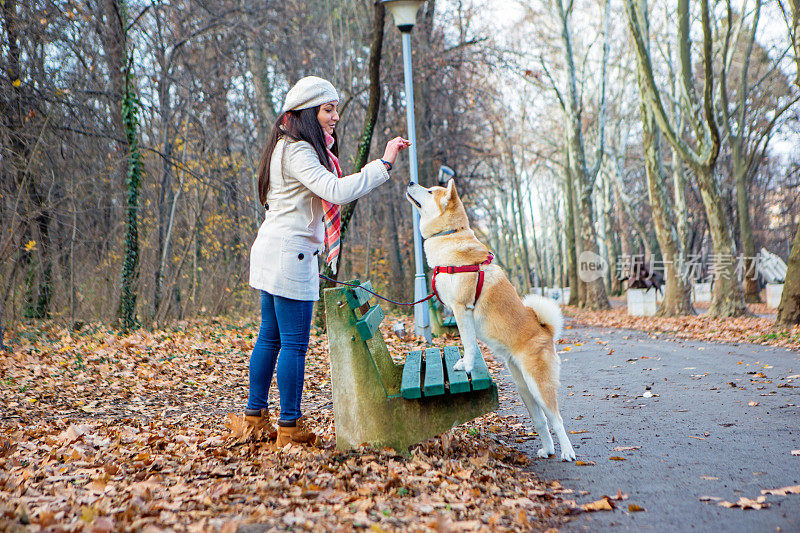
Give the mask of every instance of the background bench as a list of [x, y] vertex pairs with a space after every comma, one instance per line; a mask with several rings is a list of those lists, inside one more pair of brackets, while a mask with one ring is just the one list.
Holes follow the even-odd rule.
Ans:
[[[337, 449], [350, 449], [366, 443], [378, 446], [388, 446], [406, 454], [409, 446], [430, 438], [498, 407], [497, 387], [492, 381], [484, 362], [480, 360], [471, 374], [452, 370], [452, 366], [461, 355], [457, 346], [408, 352], [405, 364], [394, 364], [379, 328], [385, 315], [379, 305], [370, 305], [372, 294], [358, 288], [338, 287], [324, 290], [329, 347]], [[362, 286], [371, 287], [368, 281]]]
[[431, 328], [434, 336], [441, 336], [445, 334], [458, 335], [457, 324], [454, 315], [443, 315], [443, 305], [436, 299], [431, 299], [429, 302], [429, 309]]

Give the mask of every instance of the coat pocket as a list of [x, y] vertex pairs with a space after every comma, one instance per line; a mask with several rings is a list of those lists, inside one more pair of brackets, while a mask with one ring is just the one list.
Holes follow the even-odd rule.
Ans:
[[282, 276], [292, 281], [309, 282], [314, 278], [317, 272], [317, 258], [312, 247], [306, 241], [299, 239], [289, 238], [282, 241], [280, 253], [280, 267]]

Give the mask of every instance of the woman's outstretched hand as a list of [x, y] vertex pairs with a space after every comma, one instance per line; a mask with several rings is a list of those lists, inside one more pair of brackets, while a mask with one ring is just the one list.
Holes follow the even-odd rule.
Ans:
[[382, 159], [393, 165], [394, 165], [396, 159], [399, 152], [407, 148], [411, 145], [410, 141], [401, 137], [392, 138], [387, 144]]

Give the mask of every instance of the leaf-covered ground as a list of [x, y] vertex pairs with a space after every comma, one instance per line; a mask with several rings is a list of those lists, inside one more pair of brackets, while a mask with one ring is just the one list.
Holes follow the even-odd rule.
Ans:
[[[779, 346], [796, 349], [800, 348], [800, 326], [789, 328], [776, 328], [774, 310], [767, 309], [765, 304], [750, 305], [751, 316], [732, 318], [714, 318], [701, 314], [694, 316], [664, 317], [636, 317], [628, 315], [623, 301], [612, 301], [612, 309], [605, 311], [591, 311], [572, 306], [563, 307], [565, 315], [572, 317], [582, 324], [601, 327], [624, 328], [646, 331], [655, 334], [665, 333], [679, 337], [731, 343], [745, 342], [768, 345]], [[702, 313], [704, 309], [698, 305], [698, 311]]]
[[[200, 531], [335, 530], [520, 530], [558, 528], [575, 507], [569, 492], [556, 481], [546, 483], [535, 477], [536, 463], [512, 448], [513, 443], [535, 438], [530, 428], [512, 419], [489, 414], [413, 448], [408, 460], [390, 449], [361, 449], [346, 453], [335, 450], [327, 345], [324, 335], [313, 335], [308, 355], [304, 409], [311, 426], [322, 438], [316, 448], [292, 446], [279, 450], [267, 443], [243, 442], [229, 431], [230, 413], [241, 413], [247, 394], [247, 364], [257, 329], [253, 321], [199, 320], [176, 323], [162, 329], [121, 335], [103, 325], [89, 325], [74, 333], [50, 323], [20, 326], [8, 336], [14, 351], [0, 353], [0, 530], [23, 531]], [[391, 332], [398, 320], [410, 327], [407, 317], [384, 320], [384, 336], [396, 357], [417, 344], [414, 338], [404, 342]]]

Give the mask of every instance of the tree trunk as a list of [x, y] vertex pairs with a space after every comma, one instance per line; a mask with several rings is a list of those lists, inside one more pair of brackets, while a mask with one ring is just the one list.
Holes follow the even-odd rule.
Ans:
[[725, 317], [740, 316], [748, 312], [743, 296], [741, 286], [736, 278], [734, 257], [732, 253], [733, 243], [724, 209], [712, 169], [696, 173], [709, 225], [714, 253], [713, 261], [714, 273], [712, 300], [709, 310], [709, 316]]
[[532, 235], [532, 243], [534, 259], [539, 286], [543, 286], [546, 273], [545, 271], [546, 267], [542, 258], [542, 253], [539, 249], [536, 236], [535, 220], [536, 220], [533, 204], [532, 194], [528, 194], [528, 201], [532, 225], [531, 231]]
[[[677, 234], [667, 216], [670, 210], [665, 189], [665, 178], [662, 163], [662, 153], [660, 143], [660, 133], [652, 111], [642, 97], [640, 103], [640, 111], [642, 116], [643, 142], [648, 195], [656, 237], [658, 241], [664, 267], [666, 285], [663, 302], [658, 312], [658, 316], [672, 316], [694, 314], [690, 296], [690, 288], [676, 267], [680, 249]], [[643, 18], [638, 21], [644, 33], [645, 43], [649, 50], [649, 22], [644, 8], [640, 3], [639, 15]], [[646, 94], [643, 78], [644, 74], [641, 62], [637, 61], [637, 77], [640, 95]], [[653, 273], [654, 259], [650, 257], [650, 272]]]
[[577, 298], [576, 305], [580, 307], [584, 307], [586, 302], [586, 287], [579, 273], [579, 258], [582, 251], [582, 242], [580, 234], [582, 216], [581, 206], [579, 198], [577, 181], [574, 176], [574, 172], [569, 172], [572, 179], [571, 185], [572, 189], [572, 209], [574, 233], [574, 237], [575, 261], [574, 266], [576, 278], [576, 287], [575, 291]]
[[[385, 7], [379, 3], [374, 3], [372, 38], [369, 60], [369, 102], [364, 124], [361, 133], [355, 169], [360, 170], [368, 161], [371, 143], [375, 126], [377, 122], [381, 98], [380, 67], [385, 17]], [[343, 257], [346, 247], [346, 236], [357, 202], [357, 200], [343, 206], [340, 213], [341, 226], [340, 231], [340, 248], [339, 257]], [[324, 306], [321, 298], [316, 310], [315, 324], [322, 328], [324, 321]], [[322, 274], [333, 279], [337, 279], [337, 274], [325, 263]], [[332, 283], [326, 280], [321, 280], [321, 290], [331, 287]]]
[[160, 181], [157, 208], [157, 229], [156, 263], [154, 276], [153, 317], [156, 318], [162, 305], [162, 289], [163, 281], [167, 274], [169, 250], [170, 244], [167, 229], [170, 210], [174, 194], [172, 184], [173, 179], [172, 156], [174, 145], [174, 134], [172, 136], [170, 88], [171, 84], [168, 66], [169, 60], [163, 52], [160, 57], [161, 65], [161, 74], [158, 87], [161, 137], [163, 154], [161, 161], [161, 177]]
[[400, 301], [409, 301], [413, 300], [413, 292], [408, 292], [411, 287], [405, 280], [406, 268], [404, 264], [398, 233], [400, 228], [400, 221], [397, 211], [399, 208], [395, 202], [387, 202], [387, 207], [390, 217], [390, 222], [386, 229], [389, 233], [389, 240], [391, 248], [391, 252], [389, 255], [389, 264], [393, 277], [393, 283], [394, 289], [391, 293]]
[[[132, 56], [126, 68], [126, 82], [121, 103], [122, 114], [127, 142], [129, 147], [128, 162], [128, 168], [126, 180], [126, 227], [124, 260], [121, 278], [121, 294], [118, 314], [122, 328], [126, 331], [134, 327], [136, 323], [136, 316], [137, 284], [139, 273], [139, 248], [138, 225], [139, 197], [142, 169], [142, 164], [138, 141], [138, 111], [139, 101], [133, 91]], [[124, 2], [120, 1], [120, 12], [124, 28], [126, 19]]]
[[4, 331], [2, 317], [2, 300], [0, 300], [0, 350], [4, 350], [7, 348], [6, 347], [4, 343]]
[[[127, 162], [130, 150], [127, 140], [121, 108], [125, 86], [125, 72], [126, 62], [125, 51], [127, 46], [125, 30], [122, 22], [121, 0], [101, 0], [103, 14], [97, 21], [97, 32], [103, 44], [103, 55], [110, 82], [106, 91], [107, 95], [108, 114], [110, 119], [111, 133], [113, 137], [114, 156], [108, 178], [103, 180], [99, 186], [104, 188], [103, 198], [111, 198], [125, 185], [127, 177]], [[102, 226], [110, 228], [118, 217], [123, 216], [121, 209], [113, 205], [101, 210]], [[114, 298], [115, 284], [110, 269], [104, 269], [105, 292], [108, 298]], [[105, 239], [99, 243], [99, 255], [109, 257], [112, 253], [112, 239]]]
[[25, 316], [32, 318], [44, 318], [48, 316], [52, 294], [51, 277], [50, 236], [49, 227], [51, 212], [47, 204], [47, 195], [41, 194], [36, 185], [34, 176], [28, 172], [34, 149], [29, 140], [31, 132], [25, 131], [33, 111], [35, 95], [34, 79], [30, 76], [22, 83], [26, 77], [22, 71], [21, 60], [23, 50], [38, 49], [38, 42], [28, 43], [22, 41], [29, 35], [20, 30], [23, 26], [16, 0], [7, 0], [0, 3], [5, 37], [6, 63], [2, 89], [8, 100], [2, 109], [8, 129], [7, 138], [11, 154], [10, 166], [16, 189], [26, 191], [29, 212], [33, 217], [33, 224], [25, 222], [23, 232], [29, 234], [32, 241], [34, 228], [38, 230], [37, 262], [33, 260], [31, 251], [22, 251], [20, 261], [28, 270], [26, 276], [28, 287], [26, 293]]
[[611, 191], [611, 182], [606, 174], [603, 180], [603, 207], [602, 220], [604, 228], [604, 239], [609, 267], [609, 274], [607, 278], [609, 288], [612, 294], [621, 294], [621, 283], [617, 274], [618, 266], [617, 248], [613, 233], [613, 229]]
[[[385, 17], [385, 7], [379, 3], [375, 3], [374, 10], [372, 37], [369, 60], [369, 103], [360, 137], [357, 156], [355, 164], [355, 170], [359, 170], [368, 162], [371, 143], [376, 123], [377, 123], [381, 100], [380, 65], [382, 54], [383, 33]], [[354, 201], [342, 207], [341, 214], [340, 256], [344, 249], [345, 238], [357, 201]]]
[[508, 153], [509, 163], [509, 172], [512, 182], [512, 190], [511, 192], [517, 208], [513, 213], [515, 226], [517, 227], [519, 244], [522, 252], [521, 260], [522, 264], [522, 286], [523, 294], [530, 294], [531, 282], [531, 277], [530, 273], [531, 269], [528, 247], [525, 229], [525, 212], [522, 201], [521, 194], [521, 189], [518, 177], [516, 173], [516, 167], [512, 152]]
[[798, 224], [787, 266], [787, 273], [777, 314], [776, 325], [785, 326], [800, 325], [800, 224]]
[[271, 126], [275, 121], [277, 117], [275, 110], [272, 103], [272, 95], [271, 86], [268, 80], [268, 70], [267, 65], [262, 48], [255, 40], [252, 36], [248, 34], [247, 41], [247, 46], [248, 66], [252, 76], [253, 80], [258, 108], [260, 112], [264, 127], [259, 129], [263, 131], [268, 131]]
[[[787, 326], [800, 324], [800, 224], [798, 224], [788, 260], [787, 272], [781, 299], [778, 310], [776, 325]], [[791, 4], [792, 18], [790, 34], [795, 54], [796, 68], [796, 84], [800, 89], [800, 2], [793, 0]]]
[[632, 253], [632, 243], [629, 230], [626, 224], [626, 208], [618, 185], [615, 181], [614, 188], [614, 197], [616, 222], [620, 239], [620, 256], [630, 258]]
[[761, 300], [755, 265], [755, 252], [753, 232], [749, 210], [749, 203], [747, 177], [748, 172], [746, 166], [734, 156], [734, 174], [737, 202], [737, 209], [741, 244], [742, 248], [741, 252], [744, 257], [744, 269], [742, 282], [745, 301], [749, 303], [760, 303]]
[[569, 168], [565, 168], [565, 177], [564, 184], [565, 188], [566, 220], [566, 241], [568, 280], [571, 290], [568, 305], [574, 306], [578, 305], [579, 295], [577, 268], [576, 240], [574, 218], [575, 205], [574, 194], [574, 189]]
[[[753, 233], [749, 209], [748, 184], [748, 177], [752, 171], [745, 157], [747, 132], [746, 123], [748, 119], [747, 108], [749, 91], [748, 76], [750, 63], [760, 16], [761, 0], [756, 0], [752, 22], [743, 56], [735, 113], [736, 121], [735, 133], [732, 127], [732, 114], [728, 108], [727, 73], [727, 61], [723, 60], [720, 76], [720, 95], [723, 124], [731, 146], [731, 163], [734, 180], [739, 231], [740, 251], [744, 258], [744, 272], [742, 278], [745, 300], [752, 303], [761, 302], [755, 269]], [[723, 58], [729, 49], [732, 13], [729, 6], [728, 13], [728, 30], [726, 34]], [[757, 168], [758, 162], [754, 158], [753, 163]], [[757, 144], [751, 149], [758, 150]], [[741, 17], [740, 24], [745, 20]]]
[[[572, 4], [565, 8], [562, 0], [558, 0], [557, 5], [561, 28], [562, 51], [567, 71], [567, 100], [565, 104], [567, 139], [568, 144], [569, 166], [578, 187], [578, 195], [576, 199], [581, 215], [579, 240], [582, 253], [589, 252], [597, 254], [598, 250], [597, 237], [594, 226], [592, 195], [595, 180], [600, 167], [603, 153], [603, 131], [605, 116], [605, 86], [608, 46], [608, 30], [604, 28], [604, 45], [598, 141], [597, 160], [591, 170], [587, 168], [582, 129], [582, 107], [578, 92], [572, 46], [572, 36], [570, 24]], [[584, 288], [583, 292], [585, 306], [591, 309], [609, 309], [610, 305], [602, 277], [590, 281], [582, 280]], [[608, 25], [608, 0], [605, 4], [604, 24]]]
[[688, 220], [686, 200], [686, 178], [683, 169], [683, 164], [675, 150], [672, 150], [672, 168], [674, 203], [674, 213], [676, 220], [676, 229], [678, 238], [680, 257], [685, 258], [688, 253]]

